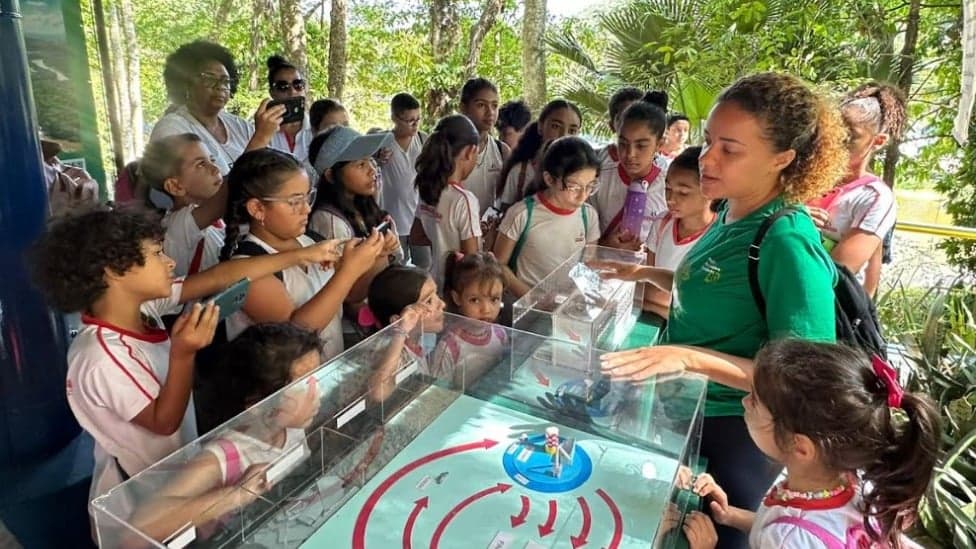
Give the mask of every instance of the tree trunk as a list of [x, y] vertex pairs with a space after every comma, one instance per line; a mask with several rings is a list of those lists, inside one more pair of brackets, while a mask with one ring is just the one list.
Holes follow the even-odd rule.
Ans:
[[121, 124], [119, 119], [117, 89], [113, 75], [112, 64], [109, 49], [108, 29], [105, 18], [105, 10], [102, 0], [92, 0], [92, 6], [101, 76], [106, 98], [106, 109], [109, 121], [109, 128], [111, 137], [113, 161], [117, 174], [122, 172], [125, 166], [123, 150], [124, 149]]
[[485, 0], [485, 4], [480, 19], [473, 28], [470, 36], [467, 57], [464, 67], [464, 72], [461, 79], [462, 82], [474, 76], [480, 56], [484, 40], [487, 34], [492, 28], [501, 12], [504, 5], [504, 0]]
[[[460, 19], [457, 0], [430, 0], [430, 17], [429, 38], [434, 66], [443, 66], [449, 64], [451, 55], [455, 52], [461, 37]], [[428, 91], [426, 99], [426, 110], [427, 118], [433, 122], [450, 112], [450, 102], [452, 93], [444, 87], [432, 86]]]
[[128, 91], [129, 117], [132, 130], [132, 146], [134, 155], [133, 159], [141, 155], [144, 143], [144, 123], [141, 96], [141, 79], [140, 74], [141, 66], [138, 43], [135, 27], [135, 20], [132, 3], [127, 0], [119, 1], [119, 13], [124, 40], [125, 63], [128, 85]]
[[346, 0], [332, 0], [330, 20], [328, 70], [328, 88], [330, 97], [341, 101], [344, 86], [346, 67], [346, 43], [347, 39], [346, 28]]
[[304, 22], [305, 18], [302, 12], [300, 0], [280, 0], [279, 4], [282, 36], [287, 58], [290, 62], [297, 66], [303, 74], [307, 71], [306, 37]]
[[231, 12], [235, 4], [235, 0], [220, 0], [217, 6], [217, 10], [214, 17], [214, 23], [209, 36], [212, 41], [219, 43], [222, 35], [221, 33], [224, 31]]
[[262, 76], [265, 72], [265, 64], [262, 58], [262, 52], [265, 43], [264, 30], [262, 23], [265, 18], [272, 20], [271, 15], [273, 8], [269, 0], [252, 0], [253, 16], [251, 20], [250, 35], [250, 45], [248, 73], [248, 90], [255, 91], [261, 86]]
[[545, 46], [544, 42], [546, 21], [546, 0], [525, 0], [524, 5], [525, 12], [522, 22], [521, 36], [522, 40], [522, 61], [523, 97], [531, 109], [539, 109], [546, 101]]
[[109, 27], [110, 49], [112, 60], [113, 77], [118, 84], [117, 102], [114, 108], [118, 109], [122, 132], [123, 159], [126, 163], [134, 157], [135, 153], [133, 146], [131, 111], [129, 103], [129, 87], [128, 76], [125, 64], [126, 55], [120, 20], [120, 1], [116, 0], [110, 8], [109, 17]]
[[[920, 16], [921, 0], [911, 0], [907, 17], [905, 34], [903, 46], [899, 58], [898, 85], [906, 97], [910, 97], [914, 74], [914, 66], [916, 59], [916, 50], [918, 38]], [[883, 175], [883, 180], [893, 189], [897, 163], [900, 158], [899, 147], [901, 140], [892, 139], [886, 148]]]

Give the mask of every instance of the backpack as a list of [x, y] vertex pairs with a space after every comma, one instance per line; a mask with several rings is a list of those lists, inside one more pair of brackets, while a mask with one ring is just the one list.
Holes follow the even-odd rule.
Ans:
[[[853, 273], [844, 266], [834, 262], [838, 275], [837, 283], [834, 288], [835, 317], [835, 332], [837, 342], [860, 348], [869, 353], [887, 359], [886, 342], [883, 336], [875, 305]], [[759, 253], [761, 244], [767, 232], [778, 219], [799, 211], [799, 206], [786, 206], [765, 219], [759, 228], [748, 252], [748, 275], [751, 293], [759, 311], [764, 318], [766, 314], [766, 304], [759, 285]]]
[[[514, 274], [517, 272], [516, 264], [518, 258], [527, 239], [528, 230], [531, 224], [532, 214], [535, 204], [535, 200], [534, 196], [529, 196], [524, 199], [527, 216], [525, 226], [521, 232], [507, 264]], [[587, 232], [588, 226], [588, 216], [586, 210], [585, 203], [580, 209], [584, 231], [584, 239]]]

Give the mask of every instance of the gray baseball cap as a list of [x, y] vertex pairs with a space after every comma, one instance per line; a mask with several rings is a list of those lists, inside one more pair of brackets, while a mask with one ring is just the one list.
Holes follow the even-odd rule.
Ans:
[[337, 126], [332, 129], [331, 133], [321, 148], [314, 164], [315, 171], [320, 175], [337, 163], [357, 160], [374, 155], [380, 149], [388, 146], [392, 140], [392, 133], [388, 132], [367, 135], [363, 136], [350, 128], [342, 126]]

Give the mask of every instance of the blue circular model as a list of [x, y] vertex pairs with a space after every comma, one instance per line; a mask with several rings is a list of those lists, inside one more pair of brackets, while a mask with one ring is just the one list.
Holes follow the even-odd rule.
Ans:
[[560, 456], [560, 469], [558, 477], [555, 473], [555, 460], [545, 449], [545, 435], [541, 433], [528, 436], [526, 440], [511, 443], [503, 455], [503, 465], [506, 472], [518, 485], [535, 491], [547, 493], [558, 493], [574, 490], [586, 482], [592, 473], [592, 461], [583, 448], [564, 437], [560, 437], [560, 446], [571, 454], [571, 459], [564, 454]]

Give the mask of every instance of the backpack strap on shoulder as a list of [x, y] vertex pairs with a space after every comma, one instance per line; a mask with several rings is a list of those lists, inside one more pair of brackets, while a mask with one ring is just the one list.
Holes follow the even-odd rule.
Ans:
[[522, 230], [509, 259], [508, 264], [513, 273], [517, 273], [517, 259], [519, 256], [527, 238], [529, 228], [531, 224], [533, 210], [535, 203], [535, 196], [529, 196], [524, 199], [527, 215], [525, 227]]
[[[255, 242], [248, 240], [242, 240], [237, 246], [234, 252], [237, 255], [252, 257], [268, 255], [268, 251]], [[275, 277], [284, 283], [283, 274], [280, 270], [279, 272], [274, 273]]]
[[789, 525], [796, 527], [807, 532], [822, 542], [827, 549], [845, 549], [847, 545], [821, 526], [813, 522], [800, 517], [788, 516], [780, 516], [766, 523], [763, 528], [778, 524]]
[[762, 316], [765, 318], [766, 310], [766, 303], [759, 284], [759, 273], [758, 273], [760, 254], [760, 250], [762, 242], [774, 223], [779, 219], [798, 211], [796, 207], [792, 206], [785, 206], [765, 219], [760, 226], [753, 241], [748, 250], [748, 276], [750, 288], [754, 301]]

